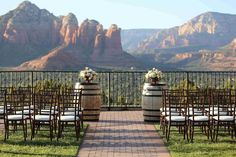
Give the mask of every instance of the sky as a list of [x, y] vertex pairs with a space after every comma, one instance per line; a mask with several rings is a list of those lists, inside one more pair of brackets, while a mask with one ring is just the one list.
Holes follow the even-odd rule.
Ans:
[[[57, 16], [62, 15], [66, 15], [71, 12], [75, 14], [77, 18], [79, 23], [86, 19], [94, 19], [98, 21], [105, 27], [103, 28], [108, 28], [112, 24], [117, 24], [120, 28], [124, 29], [147, 28], [168, 28], [180, 25], [186, 22], [192, 18], [202, 13], [210, 11], [225, 13], [236, 14], [236, 0], [29, 0], [35, 4], [42, 9], [46, 9], [50, 12]], [[0, 15], [4, 14], [11, 10], [15, 9], [23, 0], [4, 0], [0, 8]]]

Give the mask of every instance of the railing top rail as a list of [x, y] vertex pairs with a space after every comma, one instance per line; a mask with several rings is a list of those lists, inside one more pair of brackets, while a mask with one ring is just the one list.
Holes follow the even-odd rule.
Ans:
[[[80, 72], [80, 70], [76, 71], [77, 70], [61, 70], [63, 71], [55, 70], [16, 70], [18, 71], [10, 70], [0, 70], [0, 74], [2, 72], [42, 72], [42, 73], [46, 72], [44, 73], [53, 72], [51, 73], [56, 72], [71, 73], [75, 73]], [[161, 72], [166, 73], [236, 73], [236, 71], [188, 71], [174, 70], [176, 71], [169, 70], [165, 70]], [[130, 73], [143, 73], [149, 71], [147, 70], [99, 70], [95, 72], [102, 73], [127, 73], [125, 72]]]

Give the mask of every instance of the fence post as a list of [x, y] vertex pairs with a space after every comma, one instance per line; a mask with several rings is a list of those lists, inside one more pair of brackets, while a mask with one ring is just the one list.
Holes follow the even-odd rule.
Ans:
[[189, 90], [189, 82], [190, 84], [189, 76], [189, 72], [187, 72], [187, 90]]
[[34, 86], [33, 73], [33, 72], [32, 70], [31, 73], [31, 86], [33, 92]]
[[108, 72], [108, 109], [110, 112], [110, 72]]

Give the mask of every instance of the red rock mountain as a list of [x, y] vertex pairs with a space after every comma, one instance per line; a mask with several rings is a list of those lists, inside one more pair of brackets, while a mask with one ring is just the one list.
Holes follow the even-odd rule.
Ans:
[[167, 29], [157, 32], [147, 39], [140, 43], [138, 49], [142, 50], [155, 49], [177, 48], [180, 47], [194, 47], [198, 49], [209, 48], [217, 49], [218, 47], [226, 45], [236, 37], [236, 31], [235, 27], [236, 23], [236, 15], [218, 13], [214, 12], [208, 12], [200, 15], [190, 20], [184, 24], [180, 26]]
[[138, 67], [142, 66], [136, 59], [122, 50], [120, 32], [120, 28], [114, 24], [108, 29], [103, 29], [103, 27], [98, 21], [85, 19], [79, 26], [77, 19], [74, 14], [70, 13], [66, 16], [56, 17], [51, 13], [44, 9], [40, 9], [35, 5], [28, 1], [22, 3], [15, 9], [0, 17], [0, 55], [4, 57], [0, 57], [0, 66], [16, 66], [22, 64], [16, 69], [32, 69], [55, 70], [65, 70], [82, 68], [85, 66], [91, 66], [97, 68], [110, 68], [122, 66], [128, 67], [133, 66]]
[[143, 61], [153, 64], [152, 65], [161, 67], [164, 69], [168, 69], [172, 70], [176, 69], [193, 70], [235, 70], [236, 66], [236, 21], [236, 15], [219, 13], [213, 12], [208, 12], [200, 15], [190, 20], [183, 25], [167, 29], [160, 30], [141, 42], [134, 52], [132, 54], [139, 58]]
[[231, 55], [236, 55], [236, 38], [232, 40], [233, 41], [229, 43], [229, 44], [222, 48], [223, 50], [224, 51], [230, 53], [234, 53]]

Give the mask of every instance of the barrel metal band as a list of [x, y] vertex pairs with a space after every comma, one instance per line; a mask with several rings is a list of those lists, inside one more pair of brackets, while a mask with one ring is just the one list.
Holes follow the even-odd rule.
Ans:
[[82, 96], [95, 96], [100, 95], [102, 94], [82, 94]]
[[84, 111], [100, 111], [100, 109], [84, 109]]
[[99, 116], [99, 114], [83, 114], [83, 116]]
[[147, 111], [160, 111], [160, 109], [145, 109], [145, 108], [142, 110]]
[[147, 115], [143, 114], [143, 116], [148, 117], [160, 117], [160, 115]]
[[162, 97], [162, 95], [143, 95], [141, 96], [148, 97]]
[[146, 89], [149, 91], [162, 91], [162, 89]]

